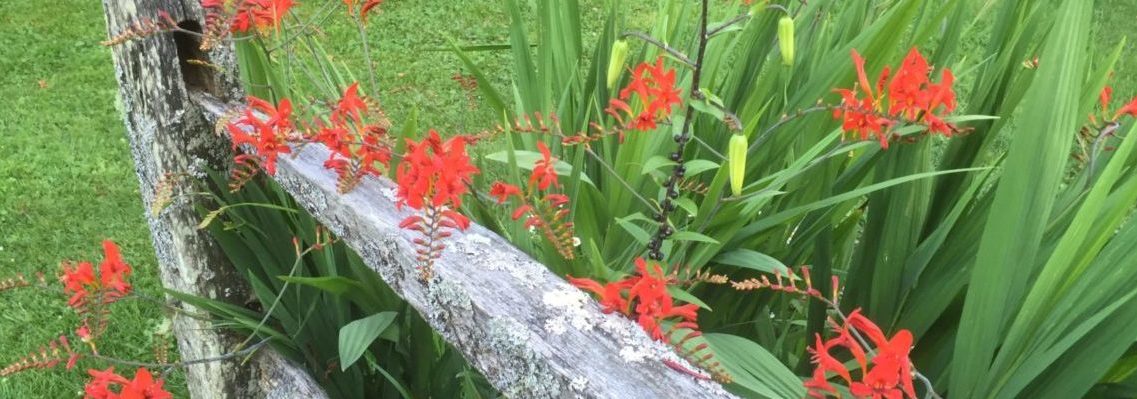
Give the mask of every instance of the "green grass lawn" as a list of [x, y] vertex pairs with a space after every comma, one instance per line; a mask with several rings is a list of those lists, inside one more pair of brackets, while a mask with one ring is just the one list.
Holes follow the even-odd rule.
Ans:
[[[0, 0], [0, 277], [41, 272], [54, 277], [61, 259], [100, 260], [99, 242], [106, 237], [118, 241], [136, 272], [134, 280], [137, 290], [154, 294], [159, 289], [154, 258], [120, 116], [114, 105], [116, 88], [108, 50], [96, 44], [105, 36], [100, 2], [85, 0], [43, 2]], [[385, 2], [383, 14], [373, 19], [371, 33], [381, 55], [379, 77], [385, 107], [396, 122], [417, 107], [421, 126], [450, 132], [473, 131], [492, 126], [493, 117], [478, 106], [468, 110], [466, 95], [451, 77], [463, 71], [457, 59], [448, 53], [424, 51], [444, 46], [447, 35], [465, 44], [507, 43], [507, 19], [497, 0], [427, 2], [405, 0]], [[73, 329], [77, 320], [58, 290], [23, 290], [0, 293], [0, 365], [12, 362], [46, 342]], [[102, 352], [124, 358], [150, 359], [153, 341], [148, 331], [162, 318], [156, 307], [127, 301], [118, 306], [114, 319], [118, 326], [99, 348]], [[0, 379], [0, 398], [48, 397], [80, 397], [86, 368], [104, 365], [86, 362], [73, 371], [34, 371]], [[1099, 0], [1097, 51], [1109, 49], [1137, 23], [1137, 0]], [[1119, 64], [1114, 84], [1117, 101], [1137, 94], [1137, 74], [1132, 41]], [[360, 62], [351, 30], [330, 28], [326, 41], [351, 64]], [[475, 59], [491, 71], [503, 71], [506, 53], [479, 53]], [[587, 22], [593, 26], [599, 23], [601, 0], [583, 1], [584, 9], [597, 16]]]
[[[0, 293], [0, 363], [8, 364], [76, 327], [77, 319], [54, 279], [61, 259], [101, 261], [101, 239], [114, 238], [135, 270], [134, 283], [138, 290], [154, 293], [159, 289], [156, 267], [122, 123], [115, 105], [116, 85], [107, 50], [97, 45], [105, 30], [99, 2], [75, 0], [49, 3], [21, 1], [0, 1], [0, 105], [0, 207], [0, 276], [46, 272], [52, 290], [29, 289]], [[131, 301], [117, 306], [113, 316], [118, 328], [101, 344], [100, 351], [125, 358], [150, 359], [150, 329], [160, 318], [160, 312], [154, 307]], [[0, 398], [29, 397], [62, 398], [79, 396], [89, 367], [104, 367], [97, 363], [84, 362], [73, 371], [34, 371], [0, 379]]]

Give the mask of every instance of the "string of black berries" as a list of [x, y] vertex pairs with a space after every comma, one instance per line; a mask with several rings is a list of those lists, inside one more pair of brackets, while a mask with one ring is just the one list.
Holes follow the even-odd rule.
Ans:
[[[665, 184], [666, 194], [660, 204], [659, 212], [655, 216], [655, 221], [659, 223], [658, 229], [648, 244], [649, 258], [658, 261], [663, 260], [663, 254], [661, 250], [663, 241], [675, 233], [669, 222], [669, 217], [676, 207], [674, 200], [679, 197], [678, 183], [685, 176], [686, 170], [683, 157], [685, 147], [690, 138], [690, 132], [695, 114], [695, 108], [689, 104], [687, 108], [683, 126], [679, 135], [675, 136], [676, 150], [670, 154], [670, 159], [676, 163], [669, 178]], [[709, 0], [702, 0], [699, 30], [699, 44], [690, 91], [690, 101], [702, 100], [703, 96], [699, 88], [708, 38], [708, 16]]]

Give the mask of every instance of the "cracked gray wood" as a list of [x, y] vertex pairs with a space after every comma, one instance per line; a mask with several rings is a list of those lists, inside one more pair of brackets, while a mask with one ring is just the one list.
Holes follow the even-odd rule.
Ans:
[[[156, 190], [164, 176], [178, 175], [201, 176], [206, 166], [222, 168], [232, 157], [228, 141], [212, 134], [212, 127], [189, 98], [189, 85], [226, 98], [242, 98], [239, 84], [226, 76], [236, 76], [232, 48], [222, 46], [206, 55], [196, 52], [196, 44], [184, 40], [193, 36], [166, 33], [124, 43], [113, 48], [113, 58], [126, 129], [145, 208], [150, 209], [154, 203]], [[169, 289], [240, 304], [248, 297], [247, 289], [210, 237], [197, 229], [198, 217], [190, 201], [177, 201], [157, 215], [146, 212], [163, 285]], [[267, 353], [255, 357], [252, 365], [240, 365], [238, 360], [198, 364], [186, 368], [186, 381], [192, 396], [197, 398], [326, 397], [318, 385], [300, 369], [275, 354]], [[109, 35], [115, 35], [141, 19], [154, 18], [161, 12], [168, 12], [175, 21], [203, 21], [198, 0], [102, 0]], [[240, 338], [218, 333], [207, 322], [186, 317], [176, 317], [173, 324], [182, 360], [214, 357], [230, 351]], [[189, 64], [183, 60], [206, 58], [228, 70], [228, 74], [212, 74], [207, 69]], [[183, 53], [187, 52], [179, 63], [179, 43]], [[194, 27], [195, 22], [187, 22], [185, 27]]]
[[[355, 250], [402, 297], [422, 314], [433, 328], [452, 344], [506, 396], [521, 398], [573, 397], [608, 398], [705, 398], [730, 396], [717, 383], [700, 380], [667, 367], [663, 358], [683, 364], [667, 346], [651, 340], [637, 325], [619, 316], [602, 314], [595, 302], [503, 239], [481, 226], [473, 225], [465, 232], [457, 232], [445, 242], [449, 245], [434, 265], [435, 278], [429, 284], [419, 280], [415, 267], [414, 233], [397, 226], [410, 213], [395, 206], [393, 182], [385, 178], [367, 178], [349, 194], [337, 194], [335, 174], [322, 166], [329, 155], [327, 148], [316, 143], [298, 148], [293, 156], [280, 156], [274, 179], [304, 207]], [[212, 119], [220, 118], [234, 107], [208, 94], [194, 93], [193, 98]]]

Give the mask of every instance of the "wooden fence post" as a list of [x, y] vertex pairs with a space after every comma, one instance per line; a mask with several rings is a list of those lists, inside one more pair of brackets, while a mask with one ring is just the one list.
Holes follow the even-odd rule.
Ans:
[[[157, 35], [120, 44], [113, 48], [113, 57], [125, 123], [163, 284], [166, 288], [241, 305], [249, 295], [242, 276], [238, 275], [206, 232], [196, 229], [199, 219], [191, 199], [176, 200], [159, 213], [150, 212], [155, 203], [159, 187], [179, 180], [170, 177], [203, 177], [206, 167], [222, 169], [233, 155], [227, 140], [213, 134], [213, 128], [189, 97], [190, 90], [204, 91], [221, 98], [234, 99], [242, 97], [231, 46], [220, 45], [208, 54], [198, 51], [198, 39], [194, 35], [175, 33]], [[294, 397], [317, 398], [326, 397], [318, 385], [304, 372], [271, 351], [255, 358], [252, 364], [239, 364], [240, 360], [197, 364], [186, 369], [187, 384], [192, 396], [197, 398]], [[204, 17], [198, 0], [103, 0], [108, 32], [113, 36], [142, 20], [168, 13], [183, 29], [200, 31]], [[175, 317], [174, 327], [182, 360], [208, 358], [232, 351], [240, 339], [214, 330], [208, 322], [186, 317]], [[208, 67], [186, 61], [197, 59], [222, 67], [227, 73], [216, 73]]]

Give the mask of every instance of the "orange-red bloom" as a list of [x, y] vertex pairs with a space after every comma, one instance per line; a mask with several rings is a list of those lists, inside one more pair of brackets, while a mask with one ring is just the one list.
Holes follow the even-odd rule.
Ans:
[[[1137, 117], [1137, 95], [1128, 103], [1124, 105], [1110, 116], [1109, 105], [1111, 100], [1113, 89], [1109, 86], [1105, 86], [1099, 95], [1099, 99], [1104, 119], [1107, 118], [1106, 122], [1112, 122], [1117, 120], [1121, 117], [1125, 115]], [[1091, 114], [1091, 122], [1096, 123], [1096, 118]]]
[[[817, 366], [811, 379], [806, 381], [805, 385], [811, 397], [822, 398], [839, 395], [828, 381], [827, 373], [836, 373], [848, 384], [850, 393], [859, 398], [879, 398], [896, 399], [916, 397], [912, 376], [912, 367], [909, 355], [913, 340], [911, 332], [907, 330], [900, 330], [890, 340], [877, 325], [867, 318], [860, 314], [859, 310], [855, 310], [846, 317], [846, 325], [837, 328], [838, 336], [824, 342], [819, 334], [815, 338], [815, 344], [808, 349], [812, 354], [812, 362]], [[853, 379], [851, 373], [842, 361], [836, 359], [832, 354], [832, 350], [840, 346], [849, 351], [858, 364], [862, 375], [859, 381]], [[855, 337], [854, 332], [858, 332], [868, 340], [875, 349], [875, 353], [867, 362], [865, 353], [874, 349], [864, 347], [860, 341]]]
[[[144, 368], [138, 368], [133, 380], [128, 380], [124, 377], [115, 373], [114, 367], [101, 371], [92, 369], [88, 371], [92, 378], [84, 387], [85, 398], [90, 399], [169, 399], [173, 396], [163, 388], [164, 381], [160, 379], [154, 379], [150, 372]], [[118, 393], [113, 390], [116, 386], [120, 389]]]
[[536, 161], [529, 182], [530, 186], [536, 183], [540, 190], [544, 191], [548, 189], [550, 185], [559, 188], [558, 176], [555, 170], [556, 158], [552, 157], [549, 148], [542, 142], [538, 140], [537, 146], [543, 158]]
[[[929, 77], [931, 68], [921, 54], [913, 47], [892, 77], [886, 66], [874, 86], [870, 82], [864, 68], [865, 61], [855, 49], [850, 52], [857, 74], [857, 85], [865, 98], [859, 98], [856, 89], [834, 89], [842, 98], [842, 104], [834, 110], [834, 118], [842, 120], [842, 130], [847, 133], [856, 133], [864, 141], [871, 135], [876, 137], [884, 148], [888, 148], [889, 130], [898, 122], [921, 123], [927, 127], [928, 132], [950, 136], [958, 129], [945, 121], [943, 113], [953, 112], [957, 105], [956, 96], [952, 87], [955, 78], [950, 69], [944, 69], [939, 83], [933, 83]], [[904, 118], [899, 120], [891, 118]], [[887, 97], [885, 91], [887, 85]]]
[[[291, 149], [288, 143], [289, 138], [294, 129], [291, 119], [292, 108], [291, 103], [288, 99], [283, 99], [277, 107], [264, 100], [250, 96], [248, 99], [249, 105], [242, 117], [227, 125], [234, 149], [241, 145], [249, 145], [254, 147], [265, 169], [270, 175], [275, 173], [278, 155], [291, 153]], [[263, 119], [259, 114], [263, 114], [268, 119]]]
[[516, 186], [501, 182], [496, 182], [491, 186], [490, 195], [495, 198], [499, 204], [503, 204], [512, 196], [521, 196], [521, 190]]
[[[654, 65], [647, 63], [642, 63], [636, 67], [632, 74], [632, 80], [625, 88], [620, 91], [618, 99], [611, 99], [606, 112], [614, 117], [626, 128], [642, 131], [647, 131], [655, 129], [658, 121], [666, 118], [672, 112], [673, 106], [681, 103], [680, 91], [675, 88], [676, 73], [674, 69], [665, 69], [663, 65], [663, 57], [659, 57]], [[639, 112], [634, 112], [629, 102], [634, 94], [639, 100]], [[625, 122], [624, 115], [631, 118]]]
[[650, 265], [642, 258], [636, 258], [635, 263], [637, 275], [603, 285], [593, 280], [585, 278], [568, 278], [569, 282], [579, 288], [592, 292], [598, 296], [604, 313], [617, 312], [634, 319], [656, 340], [662, 340], [665, 335], [661, 327], [662, 321], [675, 318], [686, 328], [697, 330], [697, 304], [675, 305], [674, 300], [666, 288], [675, 282], [673, 277], [664, 274], [660, 265], [654, 262]]
[[467, 191], [472, 176], [480, 171], [470, 163], [466, 150], [466, 138], [458, 136], [443, 141], [435, 130], [431, 130], [426, 138], [418, 143], [408, 140], [406, 153], [396, 172], [398, 206], [409, 206], [414, 209], [422, 209], [427, 202], [435, 209], [445, 206], [455, 209], [460, 208], [462, 197]]
[[92, 264], [88, 262], [80, 262], [76, 265], [66, 263], [62, 264], [63, 274], [60, 279], [64, 286], [65, 293], [71, 295], [68, 302], [69, 306], [76, 308], [80, 308], [86, 305], [90, 296], [98, 295], [104, 304], [112, 302], [131, 292], [131, 285], [126, 281], [132, 271], [130, 265], [124, 262], [116, 244], [109, 240], [103, 241], [104, 259], [100, 264], [97, 278]]
[[293, 0], [245, 0], [237, 2], [229, 0], [201, 0], [202, 8], [212, 9], [223, 14], [232, 16], [230, 28], [233, 32], [245, 32], [253, 29], [262, 32], [277, 28], [286, 13], [295, 5]]

